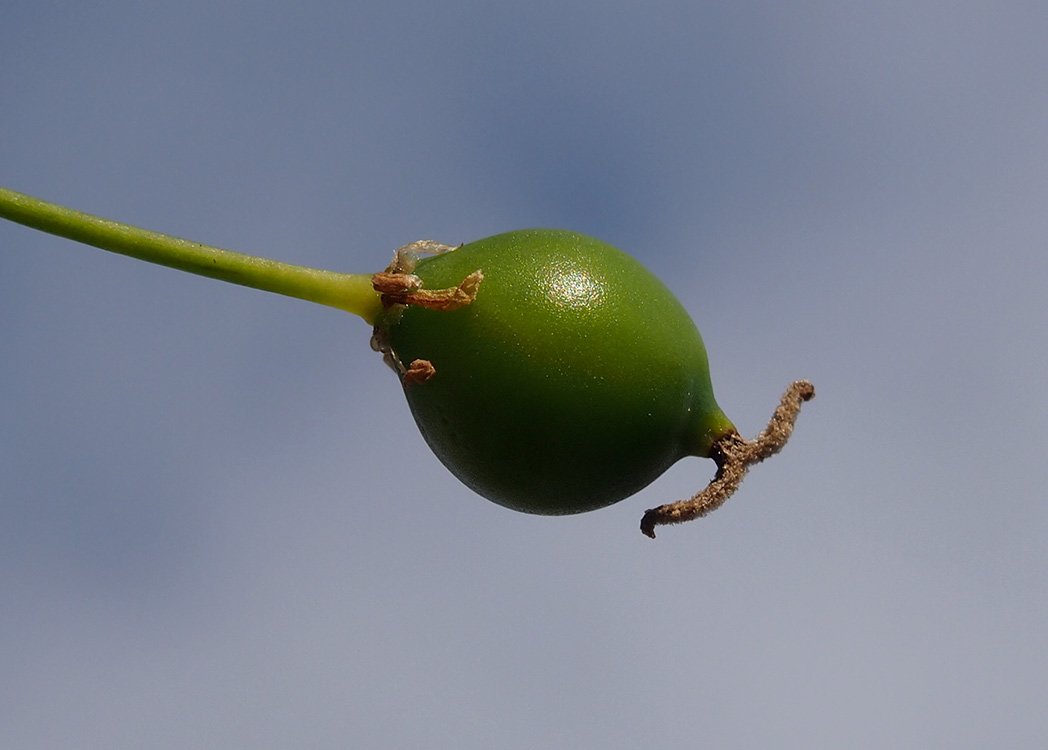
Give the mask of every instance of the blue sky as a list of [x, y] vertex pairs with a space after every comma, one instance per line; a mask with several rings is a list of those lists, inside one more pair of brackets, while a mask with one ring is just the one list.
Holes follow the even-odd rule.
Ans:
[[385, 2], [189, 3], [29, 3], [7, 10], [0, 35], [0, 184], [148, 228], [307, 265], [370, 273], [407, 241], [432, 237], [452, 244], [519, 227], [556, 226], [591, 233], [627, 250], [667, 281], [696, 319], [708, 344], [718, 402], [747, 435], [759, 430], [788, 381], [806, 376], [819, 388], [785, 453], [754, 471], [736, 497], [710, 518], [645, 539], [636, 528], [644, 508], [689, 495], [712, 475], [711, 462], [686, 459], [638, 496], [601, 511], [568, 518], [527, 517], [490, 504], [467, 491], [427, 452], [393, 378], [367, 346], [367, 326], [332, 310], [143, 264], [0, 223], [0, 623], [0, 735], [8, 747], [739, 747], [1038, 747], [1048, 733], [1048, 507], [1047, 503], [1048, 217], [1048, 9], [1034, 3]]

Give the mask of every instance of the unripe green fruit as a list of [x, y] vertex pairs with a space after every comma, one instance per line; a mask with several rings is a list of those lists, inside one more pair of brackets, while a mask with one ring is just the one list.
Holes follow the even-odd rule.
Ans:
[[[701, 518], [721, 506], [737, 489], [750, 467], [781, 451], [793, 431], [802, 403], [814, 398], [814, 385], [805, 379], [790, 383], [766, 428], [751, 441], [742, 438], [714, 401], [703, 342], [685, 310], [662, 284], [629, 256], [595, 239], [565, 231], [535, 229], [502, 234], [455, 249], [425, 240], [399, 249], [392, 266], [380, 274], [345, 274], [290, 264], [195, 243], [94, 216], [0, 187], [0, 217], [131, 257], [238, 284], [305, 299], [352, 313], [375, 325], [372, 344], [398, 372], [417, 425], [440, 460], [467, 485], [496, 503], [524, 512], [568, 515], [609, 505], [641, 489], [684, 455], [711, 457], [718, 466], [713, 480], [693, 497], [646, 510], [640, 531], [654, 539], [656, 527]], [[436, 253], [419, 262], [418, 254]]]
[[632, 257], [596, 239], [568, 231], [534, 229], [499, 234], [420, 261], [413, 271], [428, 289], [453, 288], [477, 269], [484, 273], [475, 300], [459, 309], [442, 311], [401, 304], [388, 308], [377, 326], [394, 358], [405, 367], [415, 360], [427, 360], [435, 370], [427, 381], [404, 378], [404, 393], [423, 436], [438, 458], [466, 485], [497, 504], [528, 513], [569, 515], [606, 506], [639, 491], [685, 455], [710, 457], [713, 442], [736, 429], [714, 401], [704, 344], [691, 318], [670, 291]]

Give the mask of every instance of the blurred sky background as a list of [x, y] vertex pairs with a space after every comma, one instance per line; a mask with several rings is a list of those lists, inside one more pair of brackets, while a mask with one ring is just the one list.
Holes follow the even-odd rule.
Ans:
[[710, 518], [644, 538], [637, 529], [643, 509], [691, 494], [712, 476], [713, 462], [687, 459], [639, 495], [605, 510], [565, 519], [524, 516], [486, 502], [463, 487], [428, 453], [392, 376], [368, 347], [368, 326], [334, 310], [154, 267], [0, 221], [0, 746], [12, 748], [928, 748], [1045, 747], [1048, 687], [1048, 4], [1031, 2], [314, 2], [57, 2], [13, 3], [0, 23], [0, 185], [190, 239], [309, 265], [367, 273], [383, 267], [396, 246], [424, 237], [455, 244], [513, 228], [550, 225], [591, 233], [636, 255], [679, 295], [704, 332], [719, 402], [746, 435], [762, 428], [788, 381], [805, 376], [818, 386], [785, 453], [755, 470], [736, 497]]

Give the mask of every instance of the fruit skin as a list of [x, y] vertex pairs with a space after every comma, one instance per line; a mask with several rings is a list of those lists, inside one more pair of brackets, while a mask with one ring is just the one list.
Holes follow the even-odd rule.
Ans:
[[496, 235], [420, 261], [414, 271], [428, 289], [453, 287], [478, 268], [485, 274], [474, 302], [452, 312], [397, 305], [378, 324], [393, 352], [405, 366], [417, 358], [432, 362], [436, 374], [425, 382], [404, 381], [404, 393], [423, 436], [438, 458], [467, 486], [495, 503], [523, 512], [552, 515], [578, 513], [604, 507], [637, 492], [685, 455], [709, 456], [713, 440], [735, 429], [714, 401], [705, 349], [698, 330], [681, 304], [660, 281], [626, 253], [593, 238], [563, 230], [531, 229]]

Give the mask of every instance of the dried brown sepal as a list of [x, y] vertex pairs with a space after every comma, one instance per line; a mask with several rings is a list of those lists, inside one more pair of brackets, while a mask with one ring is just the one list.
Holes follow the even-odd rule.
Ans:
[[689, 499], [663, 505], [645, 512], [640, 525], [641, 532], [655, 539], [655, 526], [681, 523], [705, 516], [722, 505], [738, 488], [750, 467], [781, 451], [792, 433], [803, 403], [814, 398], [815, 388], [809, 381], [796, 381], [788, 387], [766, 428], [753, 441], [747, 441], [736, 432], [726, 434], [714, 443], [712, 456], [718, 467], [715, 477], [703, 490]]
[[424, 289], [421, 279], [413, 274], [396, 272], [384, 272], [372, 275], [372, 287], [382, 295], [383, 304], [387, 306], [399, 304], [416, 306], [439, 311], [452, 311], [470, 304], [476, 299], [480, 284], [484, 277], [482, 271], [478, 270], [470, 274], [456, 287], [434, 290]]
[[436, 369], [430, 361], [422, 359], [416, 359], [412, 361], [403, 374], [402, 381], [405, 387], [416, 384], [424, 383], [433, 378], [436, 374]]
[[423, 286], [420, 278], [411, 273], [395, 271], [385, 271], [372, 275], [372, 287], [384, 297], [394, 297], [406, 295], [416, 292]]

